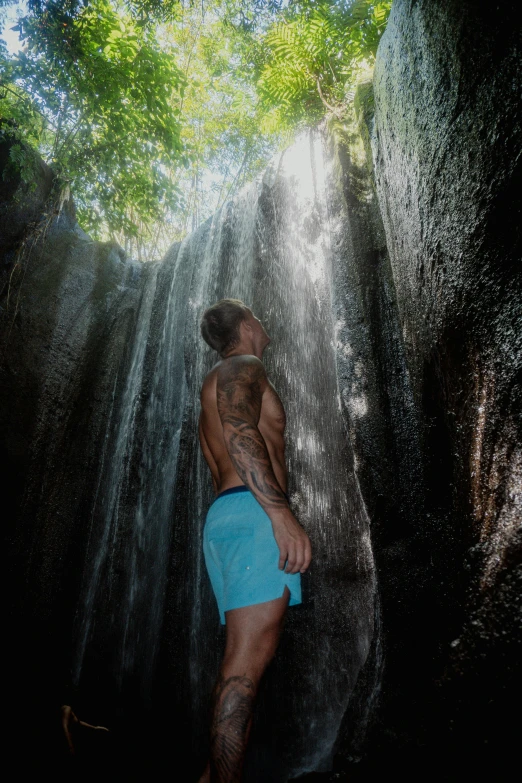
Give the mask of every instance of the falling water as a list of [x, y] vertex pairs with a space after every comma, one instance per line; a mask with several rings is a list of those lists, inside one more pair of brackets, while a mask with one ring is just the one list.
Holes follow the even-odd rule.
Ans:
[[333, 273], [324, 145], [320, 133], [307, 133], [291, 148], [277, 157], [265, 172], [148, 272], [134, 336], [115, 398], [96, 501], [78, 621], [76, 676], [79, 683], [104, 649], [111, 649], [114, 679], [123, 687], [127, 677], [138, 678], [145, 695], [150, 688], [161, 650], [163, 671], [175, 666], [196, 747], [205, 747], [208, 692], [219, 660], [218, 616], [202, 562], [201, 537], [205, 514], [211, 498], [210, 476], [197, 447], [197, 422], [201, 381], [217, 358], [199, 337], [198, 323], [204, 308], [223, 297], [242, 298], [262, 320], [273, 341], [264, 356], [269, 376], [277, 389], [287, 412], [287, 458], [291, 504], [313, 543], [314, 561], [303, 581], [304, 605], [291, 609], [279, 653], [267, 674], [253, 731], [249, 780], [285, 780], [309, 770], [328, 770], [341, 721], [373, 636], [375, 583], [368, 519], [354, 471], [353, 458], [340, 403], [332, 297]]

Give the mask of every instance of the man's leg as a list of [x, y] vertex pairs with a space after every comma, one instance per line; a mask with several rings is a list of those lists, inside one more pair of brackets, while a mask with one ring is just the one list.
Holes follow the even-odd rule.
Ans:
[[276, 652], [289, 599], [289, 591], [286, 587], [283, 598], [226, 612], [226, 649], [213, 697], [213, 712], [211, 732], [211, 761], [199, 783], [240, 783], [243, 763], [251, 722], [254, 702], [261, 677]]

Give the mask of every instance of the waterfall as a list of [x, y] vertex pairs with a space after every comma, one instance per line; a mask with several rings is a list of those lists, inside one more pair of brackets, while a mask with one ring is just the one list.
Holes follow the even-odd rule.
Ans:
[[200, 385], [217, 358], [199, 336], [199, 320], [204, 309], [223, 296], [243, 299], [264, 324], [272, 340], [264, 358], [268, 374], [281, 397], [287, 413], [287, 458], [291, 505], [312, 540], [314, 560], [303, 582], [304, 605], [290, 609], [280, 649], [265, 678], [253, 731], [248, 780], [286, 780], [308, 771], [329, 769], [341, 721], [373, 637], [376, 588], [367, 514], [358, 484], [340, 396], [332, 286], [335, 275], [324, 141], [320, 132], [307, 132], [290, 148], [275, 158], [265, 172], [158, 263], [147, 267], [133, 339], [118, 374], [103, 453], [77, 617], [75, 678], [80, 689], [93, 684], [100, 667], [111, 671], [113, 693], [137, 682], [143, 700], [152, 699], [160, 670], [185, 710], [196, 757], [205, 752], [208, 694], [217, 668], [222, 641], [217, 610], [203, 566], [201, 540], [205, 514], [212, 497], [210, 475], [196, 444]]

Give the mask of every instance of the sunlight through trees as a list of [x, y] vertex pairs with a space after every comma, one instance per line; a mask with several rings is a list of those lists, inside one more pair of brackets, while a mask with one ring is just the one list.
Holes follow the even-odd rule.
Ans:
[[[19, 174], [30, 182], [34, 159], [28, 147], [36, 149], [55, 173], [60, 187], [72, 187], [80, 224], [95, 238], [116, 239], [133, 255], [144, 260], [160, 256], [169, 244], [194, 229], [263, 168], [276, 150], [289, 143], [299, 128], [316, 124], [329, 114], [342, 122], [360, 71], [371, 67], [392, 3], [351, 0], [183, 0], [93, 0], [30, 0], [26, 3], [0, 2], [0, 63], [0, 136], [16, 137], [7, 176]], [[6, 33], [19, 35], [20, 49], [12, 53], [5, 44]], [[6, 24], [8, 11], [17, 15], [16, 25]]]

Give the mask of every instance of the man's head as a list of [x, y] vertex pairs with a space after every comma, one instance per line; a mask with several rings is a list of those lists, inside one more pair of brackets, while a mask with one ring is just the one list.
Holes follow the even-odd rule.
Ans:
[[241, 343], [249, 344], [250, 352], [258, 348], [262, 351], [270, 341], [259, 320], [253, 315], [251, 311], [242, 301], [234, 299], [223, 299], [207, 309], [203, 315], [201, 323], [201, 333], [205, 341], [222, 356], [226, 355]]

